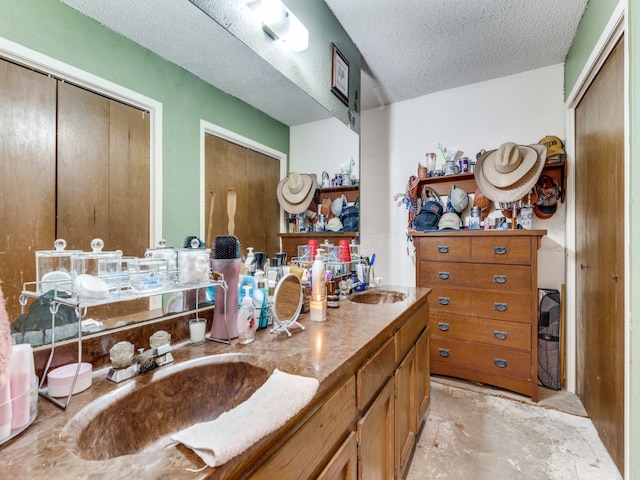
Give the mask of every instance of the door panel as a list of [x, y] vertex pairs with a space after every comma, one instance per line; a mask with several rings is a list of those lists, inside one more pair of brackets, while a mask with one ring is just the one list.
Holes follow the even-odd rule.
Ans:
[[624, 69], [623, 39], [620, 41], [576, 108], [576, 208], [577, 318], [577, 369], [578, 393], [600, 436], [620, 471], [624, 469], [624, 224]]
[[6, 61], [0, 60], [0, 139], [0, 223], [2, 231], [0, 235], [0, 278], [10, 320], [15, 320], [20, 314], [19, 296], [24, 282], [36, 281], [35, 257], [34, 252], [38, 250], [52, 250], [55, 237], [55, 174], [56, 80]]
[[[212, 246], [216, 236], [228, 234], [227, 196], [227, 188], [235, 188], [237, 197], [234, 233], [240, 242], [245, 255], [247, 247], [253, 247], [255, 251], [266, 252], [270, 258], [279, 250], [279, 206], [276, 194], [280, 173], [280, 161], [212, 135], [206, 134], [205, 139], [205, 223], [206, 241], [208, 246]], [[210, 191], [215, 193], [213, 204], [213, 217], [210, 216], [212, 197]]]

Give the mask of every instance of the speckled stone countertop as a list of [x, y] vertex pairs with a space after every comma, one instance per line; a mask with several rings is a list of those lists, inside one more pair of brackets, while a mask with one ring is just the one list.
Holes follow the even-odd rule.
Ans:
[[62, 410], [43, 398], [39, 398], [37, 419], [26, 431], [0, 447], [0, 477], [16, 479], [86, 479], [90, 478], [111, 479], [131, 478], [146, 479], [168, 478], [175, 479], [214, 478], [235, 478], [241, 476], [247, 464], [260, 462], [284, 441], [288, 428], [296, 424], [317, 406], [326, 393], [355, 372], [357, 367], [387, 339], [391, 338], [410, 313], [424, 306], [430, 289], [387, 286], [381, 288], [405, 292], [407, 299], [396, 303], [374, 305], [360, 304], [343, 299], [339, 309], [328, 309], [327, 322], [310, 322], [308, 313], [301, 315], [299, 320], [306, 330], [293, 327], [291, 339], [284, 332], [272, 333], [267, 329], [258, 331], [254, 343], [247, 345], [239, 345], [232, 341], [231, 345], [208, 341], [202, 345], [194, 346], [184, 342], [174, 346], [175, 364], [204, 356], [241, 352], [251, 355], [250, 363], [271, 370], [277, 368], [285, 372], [317, 378], [320, 385], [314, 401], [279, 430], [260, 440], [245, 452], [218, 468], [208, 468], [196, 473], [204, 464], [198, 456], [182, 445], [173, 446], [158, 452], [151, 448], [142, 452], [99, 461], [80, 459], [59, 440], [62, 429], [82, 408], [118, 389], [135, 384], [143, 385], [169, 365], [118, 384], [105, 380], [108, 369], [94, 370], [92, 387], [81, 393], [74, 395], [67, 409]]

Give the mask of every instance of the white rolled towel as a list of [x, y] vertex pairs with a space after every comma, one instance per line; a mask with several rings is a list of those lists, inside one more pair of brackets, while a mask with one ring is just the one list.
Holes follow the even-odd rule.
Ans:
[[173, 435], [172, 438], [190, 448], [208, 465], [212, 467], [219, 466], [243, 452], [259, 440], [282, 426], [311, 401], [320, 383], [314, 378], [288, 374], [276, 369], [267, 381], [247, 400], [231, 410], [227, 411], [212, 421], [196, 424]]

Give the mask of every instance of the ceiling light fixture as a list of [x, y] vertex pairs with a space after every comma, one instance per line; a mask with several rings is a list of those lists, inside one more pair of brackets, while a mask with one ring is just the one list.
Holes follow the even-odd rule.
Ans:
[[280, 39], [293, 51], [297, 53], [306, 49], [308, 45], [309, 32], [296, 16], [279, 0], [248, 0], [247, 4], [252, 11], [258, 16], [262, 23], [263, 30], [271, 37], [276, 40]]

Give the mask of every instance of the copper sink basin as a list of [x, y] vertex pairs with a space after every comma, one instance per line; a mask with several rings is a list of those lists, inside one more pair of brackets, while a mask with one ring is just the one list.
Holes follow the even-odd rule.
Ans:
[[355, 293], [349, 296], [350, 300], [357, 303], [372, 304], [378, 304], [393, 303], [405, 300], [407, 296], [405, 293], [389, 290], [367, 290], [367, 291]]
[[196, 423], [212, 420], [246, 400], [269, 378], [271, 372], [249, 363], [251, 356], [247, 354], [232, 353], [205, 357], [164, 367], [152, 373], [140, 376], [110, 393], [95, 400], [77, 413], [66, 425], [61, 432], [60, 439], [75, 455], [87, 460], [104, 460], [140, 452], [160, 451], [172, 442], [170, 435]]

